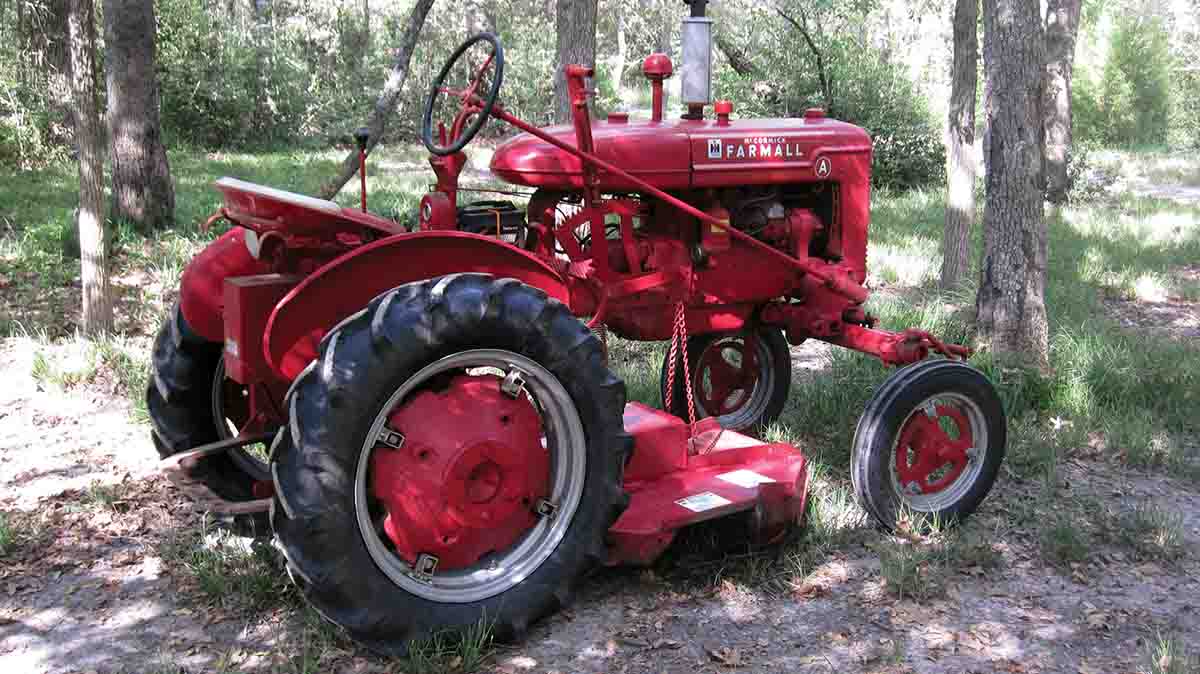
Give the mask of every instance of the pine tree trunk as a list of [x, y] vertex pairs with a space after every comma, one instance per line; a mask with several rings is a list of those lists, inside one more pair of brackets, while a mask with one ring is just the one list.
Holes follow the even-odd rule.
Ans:
[[566, 123], [571, 120], [570, 102], [568, 98], [565, 74], [565, 65], [574, 64], [594, 67], [595, 61], [597, 9], [598, 0], [556, 0], [556, 17], [557, 39], [556, 43], [557, 63], [555, 78], [555, 122]]
[[104, 0], [104, 11], [108, 105], [108, 123], [113, 190], [112, 219], [131, 221], [144, 230], [169, 227], [174, 223], [175, 198], [167, 155], [162, 141], [159, 114], [159, 95], [156, 72], [155, 19], [152, 0]]
[[1048, 0], [1045, 30], [1046, 42], [1046, 68], [1043, 95], [1043, 122], [1045, 137], [1044, 159], [1046, 168], [1046, 200], [1059, 207], [1066, 202], [1069, 189], [1068, 163], [1072, 144], [1071, 87], [1075, 46], [1080, 18], [1081, 0]]
[[[388, 118], [393, 113], [397, 99], [402, 89], [408, 73], [409, 64], [420, 33], [434, 0], [418, 0], [410, 16], [399, 46], [399, 50], [389, 76], [373, 108], [366, 124], [370, 134], [367, 150], [370, 152], [380, 140], [386, 130]], [[337, 175], [323, 185], [318, 193], [321, 198], [329, 199], [338, 193], [359, 169], [359, 157], [357, 147], [347, 155]]]
[[1045, 369], [1048, 364], [1048, 327], [1044, 301], [1047, 260], [1047, 232], [1043, 212], [1041, 84], [1044, 70], [1044, 46], [1038, 0], [984, 0], [984, 61], [989, 90], [986, 112], [989, 140], [986, 158], [986, 199], [984, 215], [984, 253], [981, 265], [981, 278], [976, 301], [979, 336], [1001, 360]]
[[104, 228], [103, 155], [95, 76], [95, 34], [93, 0], [70, 0], [68, 15], [68, 47], [72, 73], [71, 87], [74, 106], [75, 134], [79, 150], [80, 203], [78, 213], [78, 222], [81, 253], [82, 309], [83, 327], [86, 334], [95, 336], [112, 330], [112, 310], [107, 265], [107, 254]]
[[977, 40], [978, 0], [957, 0], [953, 21], [953, 45], [952, 88], [949, 109], [947, 137], [947, 204], [943, 241], [943, 258], [941, 284], [944, 289], [951, 289], [960, 284], [967, 275], [970, 255], [970, 235], [975, 219], [975, 192], [976, 166], [974, 158], [975, 114], [977, 83]]

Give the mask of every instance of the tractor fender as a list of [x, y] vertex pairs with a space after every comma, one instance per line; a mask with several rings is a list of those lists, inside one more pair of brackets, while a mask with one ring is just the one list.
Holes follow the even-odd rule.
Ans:
[[218, 343], [224, 342], [223, 303], [223, 284], [227, 277], [243, 276], [269, 273], [270, 263], [253, 258], [246, 245], [244, 237], [246, 229], [234, 227], [212, 242], [190, 261], [183, 272], [180, 287], [180, 310], [187, 325], [195, 332], [206, 340]]
[[559, 274], [547, 263], [530, 253], [492, 237], [454, 231], [424, 231], [394, 235], [354, 249], [319, 268], [295, 287], [277, 304], [268, 321], [263, 342], [264, 356], [270, 368], [286, 381], [292, 380], [317, 356], [320, 339], [342, 320], [363, 309], [376, 296], [400, 285], [454, 273], [476, 272], [514, 278], [540, 289], [553, 298], [569, 304], [569, 291]]

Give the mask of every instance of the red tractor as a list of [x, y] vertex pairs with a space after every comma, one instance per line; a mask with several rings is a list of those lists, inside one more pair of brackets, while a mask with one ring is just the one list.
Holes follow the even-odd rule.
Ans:
[[[155, 443], [172, 478], [212, 510], [268, 520], [294, 579], [319, 612], [374, 649], [397, 654], [423, 635], [464, 630], [485, 619], [500, 638], [520, 636], [530, 622], [566, 603], [578, 578], [597, 563], [650, 563], [684, 526], [719, 517], [741, 517], [751, 540], [777, 540], [803, 513], [807, 483], [805, 459], [797, 448], [744, 436], [775, 420], [787, 399], [791, 375], [789, 345], [813, 338], [874, 355], [900, 369], [879, 388], [859, 422], [853, 445], [852, 482], [864, 506], [884, 527], [894, 525], [901, 507], [951, 520], [970, 514], [989, 493], [1004, 454], [1006, 429], [1001, 403], [987, 378], [958, 359], [968, 352], [918, 329], [884, 332], [864, 310], [872, 143], [865, 131], [811, 109], [800, 119], [740, 120], [724, 100], [705, 118], [711, 60], [710, 23], [699, 0], [683, 24], [683, 99], [690, 111], [678, 120], [663, 119], [662, 83], [674, 69], [666, 55], [653, 54], [643, 64], [654, 93], [651, 120], [589, 119], [588, 67], [566, 68], [574, 124], [538, 129], [510, 114], [498, 100], [504, 73], [503, 49], [495, 35], [478, 34], [457, 49], [434, 83], [424, 114], [423, 135], [438, 184], [421, 202], [416, 232], [367, 212], [365, 182], [361, 210], [228, 178], [217, 181], [225, 202], [216, 216], [234, 225], [188, 264], [178, 306], [156, 339], [148, 398]], [[498, 202], [458, 206], [462, 150], [490, 118], [524, 131], [495, 150], [490, 169], [508, 183], [534, 188], [526, 209]], [[624, 383], [608, 368], [604, 331], [635, 340], [672, 340], [662, 371], [663, 411], [626, 401]], [[448, 101], [454, 114], [448, 125], [435, 119]], [[458, 89], [448, 81], [466, 69], [468, 82]]]

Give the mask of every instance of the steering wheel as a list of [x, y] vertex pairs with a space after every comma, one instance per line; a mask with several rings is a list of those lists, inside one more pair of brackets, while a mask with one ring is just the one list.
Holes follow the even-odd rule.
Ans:
[[[492, 111], [502, 82], [504, 67], [503, 50], [497, 35], [485, 32], [470, 37], [455, 50], [434, 81], [424, 109], [422, 129], [422, 142], [431, 153], [438, 156], [447, 156], [462, 150], [480, 130]], [[463, 55], [479, 42], [489, 42], [493, 51], [474, 74], [466, 89], [456, 90], [445, 85], [446, 79]], [[449, 145], [444, 124], [439, 122], [439, 141], [434, 143], [433, 126], [433, 115], [435, 103], [439, 95], [443, 93], [459, 99], [460, 104], [449, 133]], [[495, 70], [494, 75], [485, 97], [480, 97], [479, 90], [490, 67]]]

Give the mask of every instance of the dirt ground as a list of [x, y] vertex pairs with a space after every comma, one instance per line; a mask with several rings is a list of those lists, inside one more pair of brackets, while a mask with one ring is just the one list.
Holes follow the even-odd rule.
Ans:
[[[1186, 554], [1172, 563], [1138, 562], [1120, 548], [1094, 548], [1089, 559], [1068, 568], [1047, 565], [1035, 552], [1036, 544], [1013, 522], [1025, 499], [1021, 483], [1002, 481], [974, 525], [994, 534], [995, 568], [968, 567], [948, 573], [943, 596], [922, 602], [899, 600], [886, 590], [872, 544], [884, 536], [863, 526], [855, 541], [822, 557], [801, 587], [783, 593], [733, 579], [690, 584], [632, 568], [598, 573], [582, 591], [574, 607], [537, 624], [523, 644], [499, 647], [485, 662], [482, 671], [507, 672], [1078, 672], [1146, 672], [1147, 652], [1159, 633], [1176, 635], [1191, 643], [1200, 638], [1200, 564], [1193, 552], [1200, 543], [1200, 495], [1194, 486], [1156, 475], [1122, 472], [1109, 463], [1078, 457], [1060, 466], [1060, 488], [1104, 502], [1149, 500], [1182, 515]], [[33, 352], [20, 340], [7, 340], [0, 349], [5, 385], [0, 390], [0, 508], [26, 531], [0, 565], [0, 669], [7, 673], [233, 671], [401, 671], [406, 664], [379, 660], [340, 639], [311, 659], [295, 657], [310, 647], [303, 610], [285, 601], [265, 611], [227, 611], [199, 592], [192, 577], [163, 557], [164, 543], [179, 531], [197, 527], [197, 518], [174, 488], [157, 474], [145, 426], [130, 422], [128, 403], [94, 387], [66, 392], [41, 390], [31, 376]], [[797, 367], [812, 366], [804, 354], [797, 354]], [[695, 569], [715, 578], [722, 569]]]

